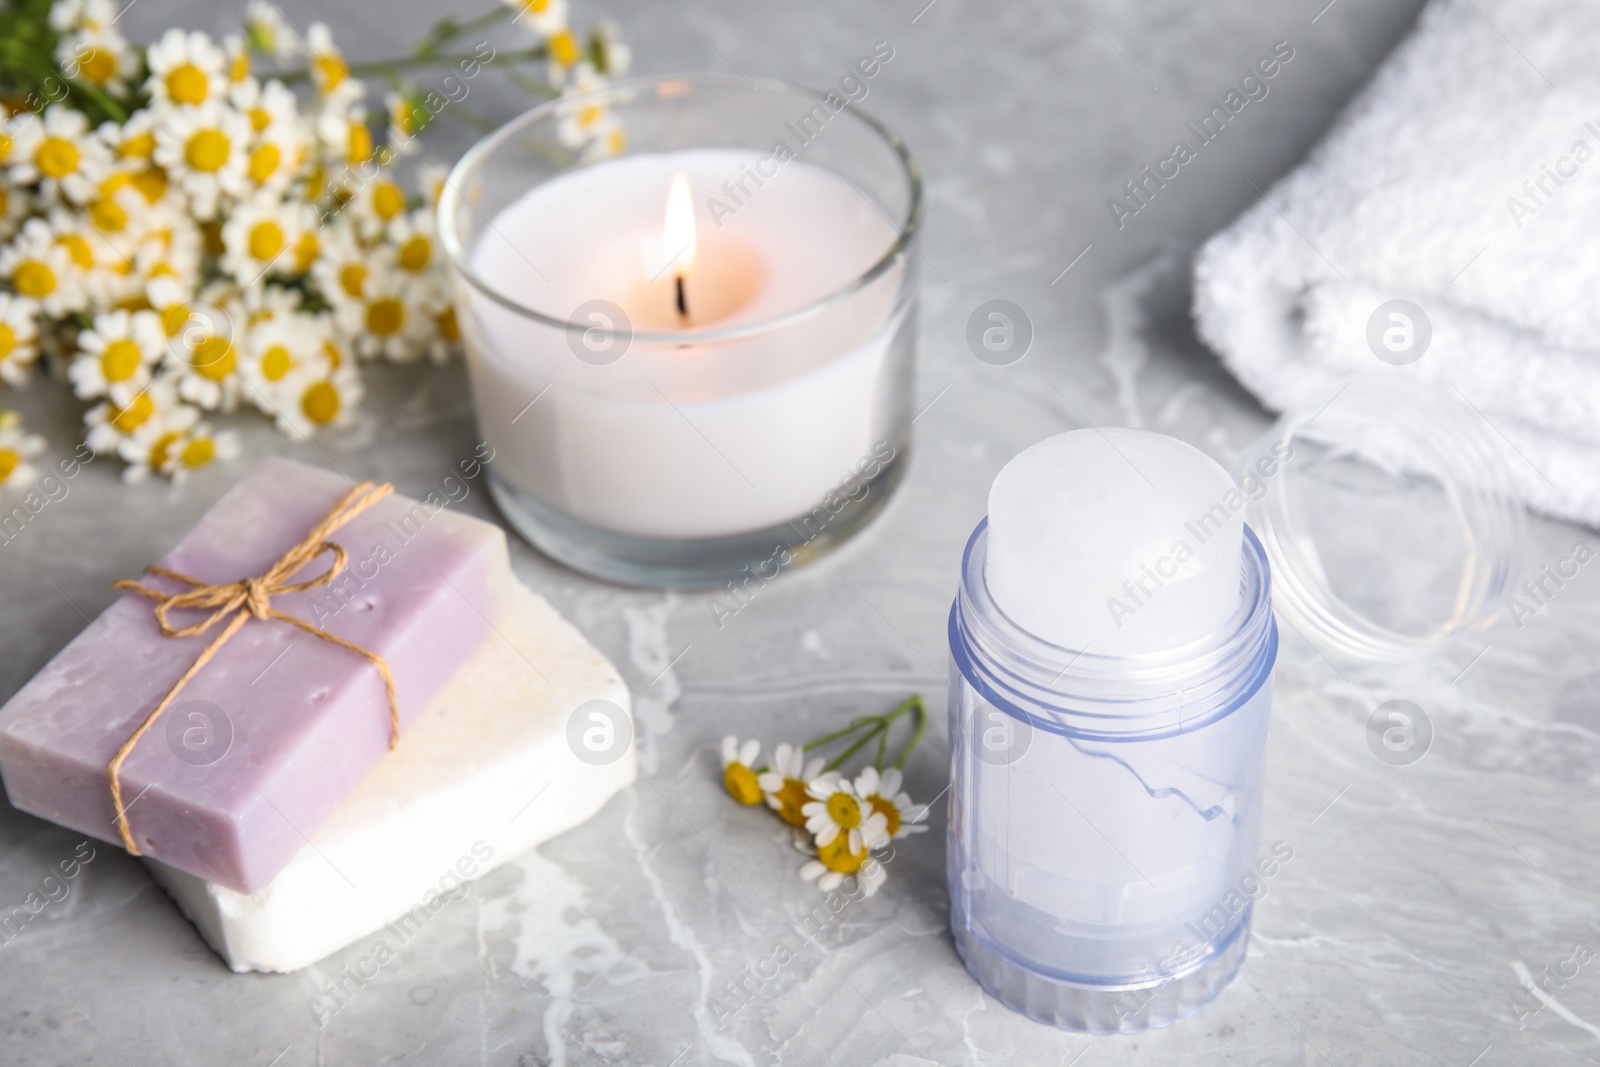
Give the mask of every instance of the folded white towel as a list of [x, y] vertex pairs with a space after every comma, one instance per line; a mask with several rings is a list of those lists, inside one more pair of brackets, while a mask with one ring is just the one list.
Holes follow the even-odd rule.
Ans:
[[[1276, 411], [1301, 406], [1366, 369], [1415, 376], [1473, 404], [1507, 442], [1519, 493], [1530, 506], [1557, 516], [1600, 525], [1600, 63], [1600, 4], [1592, 0], [1433, 0], [1410, 38], [1397, 49], [1306, 161], [1202, 249], [1196, 259], [1194, 316], [1200, 333], [1249, 390]], [[1415, 302], [1431, 322], [1432, 341], [1416, 362], [1390, 370], [1369, 345], [1369, 323], [1381, 305], [1398, 298]]]

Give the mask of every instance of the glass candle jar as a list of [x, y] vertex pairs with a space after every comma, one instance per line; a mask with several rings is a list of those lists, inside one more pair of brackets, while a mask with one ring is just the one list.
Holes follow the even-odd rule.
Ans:
[[[623, 82], [536, 108], [479, 143], [458, 163], [440, 199], [440, 239], [448, 255], [480, 430], [494, 450], [490, 487], [508, 522], [545, 553], [582, 571], [634, 584], [697, 585], [773, 574], [842, 542], [882, 507], [905, 470], [910, 436], [917, 270], [909, 251], [924, 210], [918, 168], [900, 139], [836, 93], [820, 94], [770, 81], [700, 76]], [[563, 147], [563, 132], [593, 123], [618, 123], [629, 147], [619, 158], [591, 159]]]
[[1260, 543], [1246, 526], [1240, 605], [1224, 627], [1208, 638], [1168, 652], [1122, 657], [1090, 655], [1047, 643], [1016, 626], [992, 601], [985, 581], [986, 519], [970, 538], [949, 623], [952, 790], [947, 862], [955, 943], [972, 975], [1005, 1005], [1045, 1023], [1091, 1032], [1131, 1032], [1171, 1023], [1201, 1008], [1234, 976], [1245, 954], [1258, 872], [1258, 830], [1277, 632], [1271, 607], [1269, 567]]

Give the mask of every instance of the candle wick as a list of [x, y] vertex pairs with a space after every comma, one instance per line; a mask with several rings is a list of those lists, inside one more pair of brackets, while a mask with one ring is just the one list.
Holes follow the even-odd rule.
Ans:
[[676, 285], [676, 304], [680, 317], [687, 319], [688, 315], [684, 275], [680, 274], [675, 277]]

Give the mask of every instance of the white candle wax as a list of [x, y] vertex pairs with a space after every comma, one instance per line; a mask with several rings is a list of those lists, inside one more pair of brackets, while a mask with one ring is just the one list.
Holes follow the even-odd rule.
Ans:
[[[687, 344], [632, 343], [620, 360], [600, 366], [577, 358], [566, 332], [550, 328], [464, 286], [462, 303], [480, 425], [497, 450], [496, 470], [539, 502], [583, 523], [640, 537], [691, 538], [735, 535], [785, 523], [810, 511], [889, 441], [909, 393], [909, 360], [892, 357], [905, 306], [898, 304], [903, 262], [864, 287], [801, 319], [736, 340]], [[883, 257], [897, 238], [895, 227], [854, 186], [826, 169], [793, 159], [758, 186], [746, 176], [763, 157], [740, 149], [699, 149], [624, 157], [567, 174], [538, 186], [497, 214], [470, 251], [473, 271], [506, 300], [561, 320], [597, 298], [622, 306], [636, 331], [699, 331], [759, 323], [797, 311], [849, 286]], [[663, 215], [668, 189], [681, 172], [694, 193], [697, 248], [686, 282], [690, 318], [680, 319], [674, 301], [673, 249], [663, 248]], [[723, 183], [743, 179], [744, 191], [730, 198]], [[711, 196], [734, 213], [707, 208]]]

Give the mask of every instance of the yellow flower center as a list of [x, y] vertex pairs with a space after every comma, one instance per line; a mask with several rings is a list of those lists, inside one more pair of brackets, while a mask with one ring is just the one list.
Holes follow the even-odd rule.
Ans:
[[859, 804], [853, 796], [842, 792], [835, 792], [826, 800], [826, 810], [831, 819], [843, 830], [859, 828], [861, 821], [861, 813]]
[[133, 175], [132, 184], [150, 204], [155, 204], [165, 195], [168, 185], [168, 178], [164, 171], [158, 168], [150, 168]]
[[202, 104], [211, 92], [211, 82], [205, 76], [205, 71], [190, 62], [185, 62], [166, 72], [166, 92], [175, 104]]
[[80, 269], [89, 270], [94, 264], [94, 253], [87, 240], [80, 235], [68, 233], [57, 237], [56, 243], [65, 248], [73, 261]]
[[167, 463], [172, 445], [178, 441], [181, 435], [177, 432], [170, 431], [157, 438], [150, 448], [148, 465], [153, 470], [160, 470]]
[[189, 166], [195, 170], [208, 173], [217, 171], [227, 163], [231, 152], [231, 145], [225, 134], [216, 129], [203, 129], [191, 136], [185, 148], [185, 159]]
[[128, 339], [119, 339], [106, 346], [99, 359], [104, 377], [109, 382], [125, 381], [133, 377], [142, 364], [142, 354], [136, 344]]
[[9, 192], [4, 186], [0, 186], [0, 216], [4, 216], [7, 212], [9, 205]]
[[13, 137], [8, 133], [0, 133], [0, 162], [5, 161], [9, 156], [13, 146]]
[[364, 265], [351, 263], [346, 265], [341, 269], [339, 277], [340, 285], [346, 294], [355, 298], [360, 298], [363, 294], [365, 282], [368, 275], [367, 269]]
[[850, 852], [848, 835], [841, 833], [829, 845], [818, 847], [818, 858], [829, 870], [842, 874], [850, 874], [858, 871], [868, 858], [868, 851], [864, 848], [857, 852]]
[[366, 325], [368, 330], [375, 335], [385, 337], [397, 334], [404, 325], [405, 311], [403, 304], [397, 299], [392, 297], [385, 297], [375, 301], [368, 307], [366, 315]]
[[277, 146], [270, 143], [259, 145], [252, 153], [249, 164], [249, 173], [252, 180], [262, 184], [276, 173], [281, 162], [281, 152]]
[[371, 133], [362, 121], [351, 121], [349, 129], [349, 136], [347, 154], [348, 163], [360, 163], [366, 161], [372, 154], [373, 146]]
[[295, 248], [295, 261], [296, 269], [302, 272], [310, 269], [319, 252], [319, 242], [314, 232], [308, 231], [299, 238]]
[[600, 105], [591, 103], [582, 107], [579, 111], [577, 116], [580, 126], [587, 128], [599, 122], [604, 115], [604, 108]]
[[282, 252], [287, 243], [283, 229], [275, 221], [267, 220], [256, 224], [249, 232], [248, 245], [250, 255], [255, 259], [261, 261], [270, 261]]
[[460, 330], [456, 312], [453, 306], [449, 306], [436, 317], [436, 328], [443, 339], [453, 342], [460, 339]]
[[869, 805], [873, 811], [885, 815], [887, 822], [887, 832], [891, 837], [897, 832], [901, 825], [901, 816], [896, 806], [890, 801], [878, 795], [874, 794], [866, 798]]
[[243, 81], [250, 74], [250, 59], [248, 53], [241, 50], [233, 56], [230, 64], [228, 77], [230, 81], [235, 83]]
[[0, 483], [6, 482], [20, 464], [20, 455], [13, 449], [0, 449]]
[[124, 408], [111, 408], [109, 423], [118, 431], [125, 434], [131, 433], [148, 420], [154, 411], [154, 402], [147, 393], [141, 393]]
[[394, 183], [385, 181], [378, 183], [374, 190], [372, 202], [375, 215], [386, 221], [391, 220], [403, 211], [405, 206], [404, 192]]
[[262, 356], [260, 366], [263, 377], [270, 381], [279, 381], [291, 370], [293, 361], [289, 352], [283, 345], [277, 345], [268, 349]]
[[271, 122], [271, 114], [263, 108], [257, 106], [248, 112], [254, 131], [259, 133], [267, 128]]
[[525, 9], [530, 12], [537, 14], [545, 12], [549, 6], [550, 0], [526, 0]]
[[348, 77], [348, 67], [340, 56], [319, 52], [312, 59], [312, 65], [319, 88], [324, 94], [337, 88]]
[[58, 179], [72, 173], [79, 167], [80, 155], [78, 148], [71, 141], [57, 137], [49, 137], [41, 142], [35, 153], [35, 162], [40, 172], [47, 178]]
[[205, 73], [192, 63], [185, 63], [174, 68], [166, 74], [165, 82], [168, 94], [172, 101], [179, 104], [198, 105], [205, 101], [209, 93], [209, 82]]
[[329, 361], [330, 368], [336, 370], [340, 368], [344, 361], [344, 356], [341, 348], [332, 341], [324, 341], [322, 348], [323, 353]]
[[811, 800], [806, 791], [806, 783], [797, 779], [785, 778], [782, 786], [775, 794], [780, 804], [777, 813], [782, 820], [794, 826], [803, 826], [807, 820], [802, 812], [803, 806]]
[[184, 466], [192, 469], [202, 467], [211, 462], [215, 456], [215, 445], [213, 439], [200, 437], [189, 440], [185, 445], [180, 455], [180, 460]]
[[309, 420], [319, 425], [327, 425], [336, 419], [341, 409], [342, 403], [338, 390], [328, 381], [319, 381], [310, 386], [303, 395], [301, 401], [302, 411]]
[[549, 38], [547, 44], [551, 58], [564, 67], [570, 67], [576, 64], [580, 54], [577, 39], [570, 29], [564, 28]]
[[14, 286], [19, 293], [36, 299], [46, 297], [57, 289], [57, 279], [50, 267], [38, 260], [23, 260], [15, 269], [12, 280]]
[[116, 59], [112, 53], [90, 45], [78, 58], [78, 69], [81, 76], [88, 81], [96, 85], [105, 85], [116, 74]]
[[0, 322], [0, 361], [9, 357], [16, 348], [17, 337], [13, 328], [8, 324]]
[[402, 245], [398, 253], [398, 262], [403, 269], [414, 272], [423, 270], [428, 264], [431, 257], [431, 242], [424, 236], [418, 235], [410, 238]]
[[234, 347], [227, 338], [211, 334], [194, 347], [192, 365], [196, 372], [203, 377], [213, 381], [220, 381], [233, 372], [236, 366], [237, 358]]
[[176, 337], [186, 324], [189, 318], [189, 308], [183, 304], [173, 304], [162, 310], [161, 315], [162, 323], [168, 338]]
[[738, 802], [747, 806], [759, 803], [763, 795], [756, 775], [749, 767], [739, 762], [735, 761], [728, 764], [724, 773], [724, 784], [730, 795]]
[[101, 199], [92, 203], [88, 209], [89, 218], [95, 227], [102, 232], [119, 232], [127, 228], [128, 218], [126, 211], [113, 200]]
[[153, 153], [156, 144], [154, 134], [147, 132], [128, 138], [121, 143], [118, 151], [120, 156], [124, 158], [131, 158], [148, 159]]

